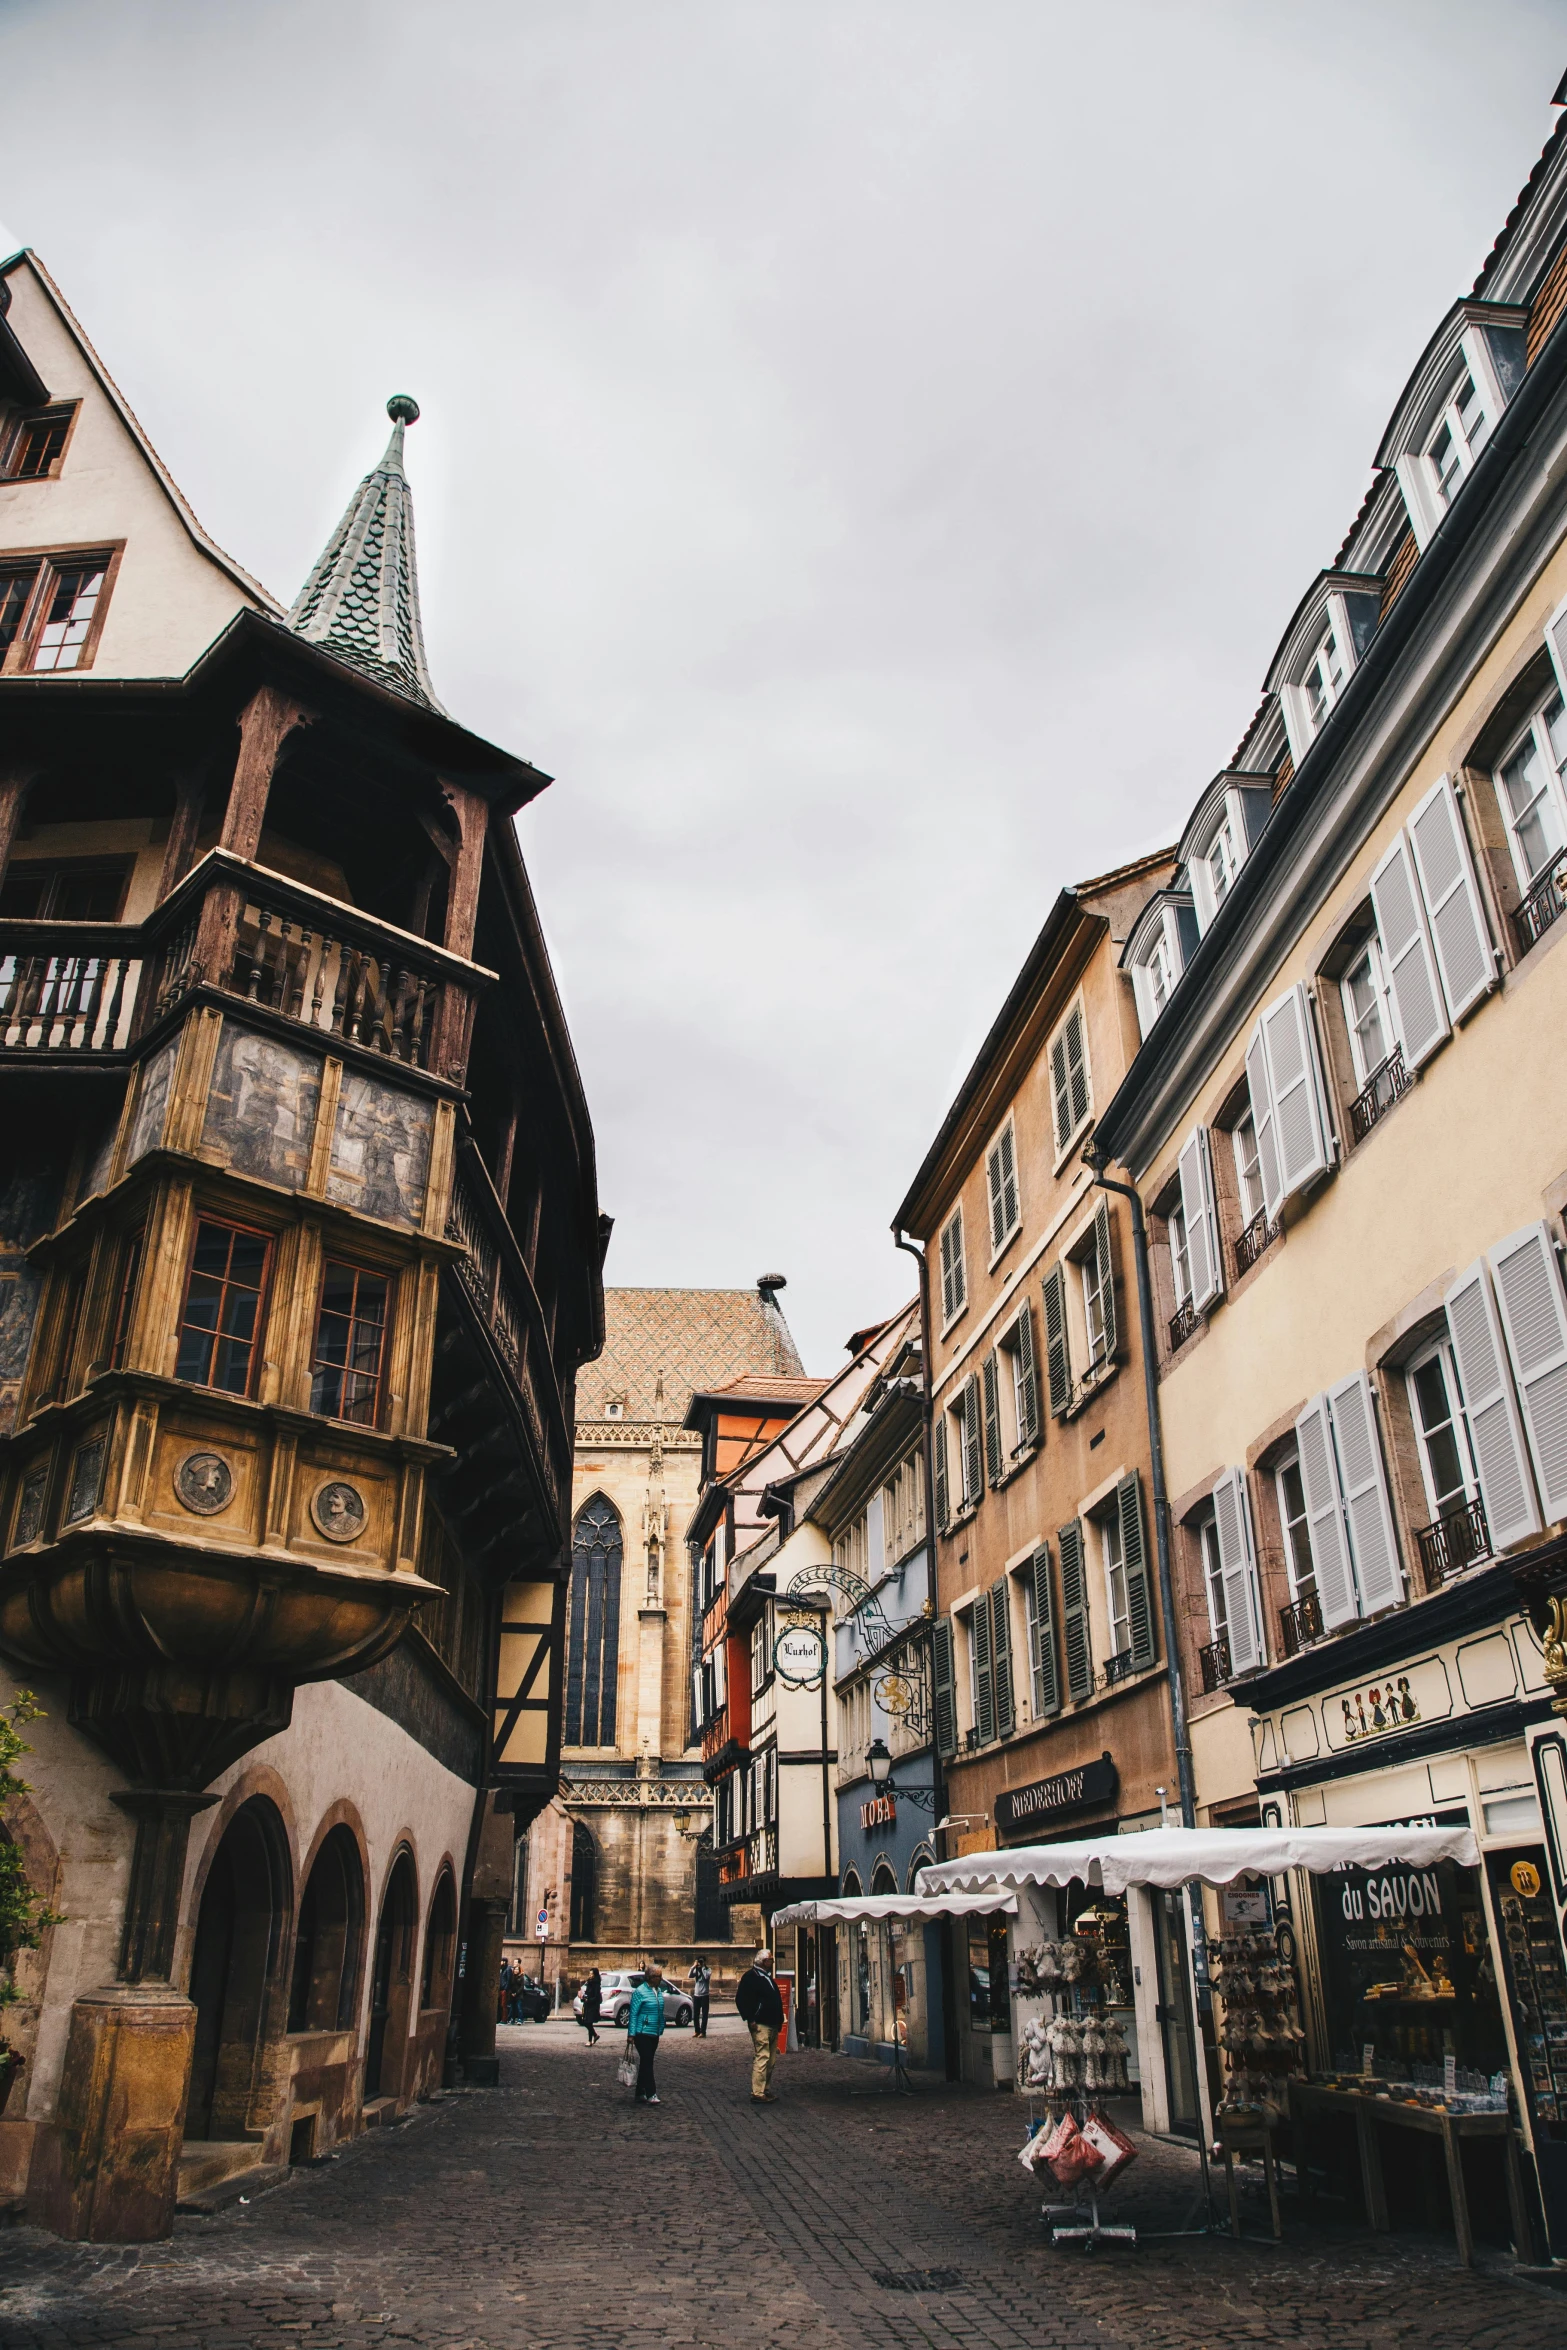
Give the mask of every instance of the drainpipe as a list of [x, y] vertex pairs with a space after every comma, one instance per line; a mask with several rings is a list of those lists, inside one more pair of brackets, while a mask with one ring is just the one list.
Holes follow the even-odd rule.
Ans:
[[[924, 1436], [921, 1448], [924, 1489], [931, 1622], [925, 1637], [929, 1654], [932, 1703], [930, 1762], [934, 1823], [946, 1815], [948, 1800], [945, 1776], [937, 1739], [934, 1712], [934, 1622], [937, 1609], [936, 1546], [937, 1537], [931, 1433], [933, 1362], [927, 1254], [905, 1236], [900, 1225], [892, 1228], [895, 1247], [913, 1256], [919, 1268], [919, 1298], [921, 1327]], [[947, 2081], [960, 2079], [956, 1994], [956, 1959], [952, 1921], [944, 1917], [939, 1924], [944, 2068]]]

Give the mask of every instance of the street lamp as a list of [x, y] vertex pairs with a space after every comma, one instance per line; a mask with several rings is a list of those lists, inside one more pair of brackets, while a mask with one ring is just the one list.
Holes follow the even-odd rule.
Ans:
[[880, 1791], [886, 1790], [890, 1782], [893, 1765], [893, 1759], [886, 1743], [879, 1735], [868, 1747], [866, 1758], [867, 1765], [873, 1785]]

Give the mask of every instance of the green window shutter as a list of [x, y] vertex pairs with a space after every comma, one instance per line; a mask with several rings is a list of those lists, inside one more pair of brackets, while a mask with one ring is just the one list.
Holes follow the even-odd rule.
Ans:
[[1004, 1176], [1001, 1150], [999, 1143], [987, 1154], [987, 1182], [989, 1202], [990, 1243], [992, 1254], [999, 1247], [1008, 1230], [1004, 1201]]
[[938, 1530], [945, 1530], [950, 1516], [948, 1480], [947, 1435], [947, 1413], [943, 1407], [933, 1407], [930, 1431], [935, 1510]]
[[1057, 1264], [1044, 1279], [1043, 1290], [1047, 1374], [1050, 1409], [1058, 1418], [1070, 1409], [1072, 1386], [1067, 1324], [1065, 1267]]
[[1095, 1244], [1103, 1323], [1105, 1360], [1113, 1359], [1118, 1351], [1118, 1337], [1111, 1209], [1107, 1200], [1101, 1197], [1095, 1220]]
[[1088, 1609], [1084, 1530], [1081, 1520], [1074, 1520], [1058, 1531], [1062, 1610], [1062, 1634], [1068, 1695], [1075, 1700], [1087, 1698], [1092, 1692], [1093, 1672]]
[[993, 1587], [989, 1596], [991, 1623], [991, 1645], [996, 1731], [999, 1736], [1008, 1736], [1016, 1725], [1007, 1578], [1003, 1576]]
[[940, 1244], [943, 1314], [944, 1320], [950, 1321], [965, 1303], [965, 1269], [964, 1264], [962, 1214], [959, 1207], [941, 1232]]
[[1061, 1710], [1061, 1694], [1049, 1549], [1042, 1543], [1034, 1554], [1030, 1569], [1033, 1604], [1032, 1706], [1035, 1719], [1051, 1718]]
[[963, 1391], [963, 1501], [966, 1508], [976, 1505], [984, 1490], [984, 1473], [979, 1381], [972, 1375], [965, 1384]]
[[932, 1625], [932, 1663], [933, 1705], [936, 1741], [939, 1754], [949, 1760], [957, 1751], [957, 1723], [952, 1625], [949, 1617], [940, 1617]]
[[984, 1358], [982, 1370], [985, 1456], [989, 1480], [993, 1487], [1001, 1485], [1004, 1470], [999, 1393], [999, 1370], [997, 1354], [993, 1348]]
[[1018, 1405], [1018, 1440], [1020, 1449], [1037, 1441], [1041, 1432], [1039, 1384], [1033, 1330], [1032, 1306], [1026, 1303], [1017, 1327], [1018, 1372], [1016, 1382]]
[[1125, 1568], [1133, 1669], [1149, 1666], [1155, 1661], [1156, 1651], [1147, 1541], [1139, 1478], [1135, 1472], [1123, 1480], [1117, 1490], [1116, 1500]]
[[975, 1669], [974, 1688], [977, 1740], [982, 1746], [991, 1743], [996, 1735], [996, 1718], [990, 1608], [987, 1596], [982, 1593], [969, 1616], [970, 1637], [973, 1644]]

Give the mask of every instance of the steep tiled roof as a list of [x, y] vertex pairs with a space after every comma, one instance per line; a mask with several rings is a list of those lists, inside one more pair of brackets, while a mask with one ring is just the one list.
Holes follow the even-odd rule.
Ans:
[[769, 1388], [800, 1386], [799, 1402], [812, 1400], [820, 1383], [806, 1380], [795, 1344], [779, 1307], [753, 1288], [740, 1290], [610, 1288], [605, 1291], [605, 1346], [597, 1360], [583, 1367], [576, 1384], [579, 1419], [602, 1419], [607, 1401], [622, 1399], [625, 1418], [681, 1424], [694, 1391], [708, 1392], [753, 1377]]
[[382, 460], [361, 483], [288, 616], [290, 628], [369, 676], [440, 712], [426, 664], [418, 595], [412, 505], [403, 465], [404, 426], [418, 418], [418, 404], [402, 394], [387, 402], [394, 428]]
[[774, 1376], [747, 1374], [714, 1387], [696, 1391], [719, 1397], [731, 1397], [740, 1400], [792, 1403], [797, 1406], [815, 1399], [829, 1382], [804, 1376]]

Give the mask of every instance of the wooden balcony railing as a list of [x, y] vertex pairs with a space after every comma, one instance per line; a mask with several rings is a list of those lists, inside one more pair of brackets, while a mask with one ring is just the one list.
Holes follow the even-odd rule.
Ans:
[[559, 1394], [547, 1323], [534, 1286], [481, 1156], [470, 1144], [463, 1149], [455, 1175], [445, 1235], [461, 1244], [466, 1254], [457, 1262], [457, 1278], [517, 1386], [535, 1443], [557, 1480], [570, 1477], [571, 1440]]
[[0, 923], [0, 1050], [16, 1052], [94, 1054], [124, 1050], [132, 1033], [143, 968], [139, 932], [118, 925], [9, 920]]
[[1445, 1513], [1437, 1522], [1416, 1531], [1426, 1589], [1431, 1592], [1472, 1564], [1490, 1555], [1491, 1545], [1483, 1501], [1478, 1497]]
[[1310, 1592], [1280, 1610], [1282, 1656], [1287, 1658], [1299, 1654], [1310, 1644], [1323, 1636], [1324, 1629], [1319, 1600]]
[[1361, 1092], [1350, 1104], [1349, 1116], [1355, 1142], [1363, 1141], [1377, 1122], [1410, 1087], [1412, 1079], [1406, 1067], [1401, 1046], [1396, 1048], [1371, 1075]]
[[1279, 1235], [1280, 1228], [1277, 1223], [1270, 1220], [1265, 1208], [1258, 1211], [1240, 1233], [1234, 1244], [1235, 1271], [1237, 1279], [1254, 1264]]
[[1213, 1642], [1199, 1650], [1198, 1655], [1203, 1691], [1214, 1692], [1225, 1686], [1233, 1676], [1228, 1634], [1221, 1633]]
[[1556, 921], [1567, 907], [1567, 851], [1563, 851], [1537, 881], [1512, 916], [1520, 954], [1525, 953]]

